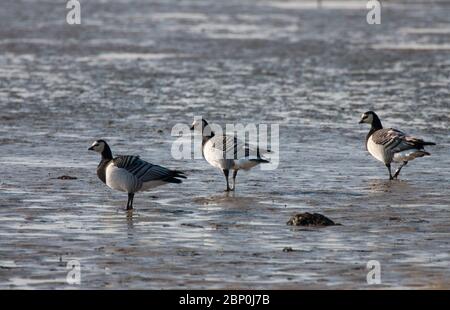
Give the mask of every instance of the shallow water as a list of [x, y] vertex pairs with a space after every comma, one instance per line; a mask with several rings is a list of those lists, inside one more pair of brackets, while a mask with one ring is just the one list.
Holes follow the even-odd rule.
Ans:
[[[0, 13], [0, 288], [292, 288], [450, 288], [449, 178], [450, 67], [449, 30], [450, 3], [384, 3], [381, 25], [367, 25], [365, 1], [327, 2], [319, 10], [314, 2], [258, 1], [117, 1], [82, 1], [82, 25], [65, 25], [66, 6], [58, 1], [7, 1]], [[191, 123], [196, 114], [218, 123], [280, 123], [280, 166], [274, 171], [262, 171], [258, 168], [238, 175], [238, 191], [225, 195], [223, 177], [203, 160], [170, 160], [171, 128], [176, 123]], [[187, 171], [189, 179], [181, 185], [170, 185], [136, 195], [134, 213], [123, 212], [127, 196], [107, 189], [94, 174], [99, 158], [86, 149], [97, 138], [108, 139], [115, 153], [139, 154], [148, 161]], [[433, 156], [412, 161], [403, 171], [399, 181], [386, 181], [387, 169], [365, 152], [363, 140], [369, 128], [357, 124], [362, 111], [375, 109], [386, 124], [439, 143], [429, 150]], [[300, 212], [318, 212], [343, 225], [323, 228], [293, 228], [285, 224], [291, 215]], [[81, 286], [66, 285], [66, 263], [73, 258], [81, 262]], [[381, 265], [381, 285], [371, 286], [366, 283], [366, 262], [377, 259]], [[77, 176], [78, 180], [58, 180], [61, 175]], [[295, 251], [282, 252], [288, 246]]]

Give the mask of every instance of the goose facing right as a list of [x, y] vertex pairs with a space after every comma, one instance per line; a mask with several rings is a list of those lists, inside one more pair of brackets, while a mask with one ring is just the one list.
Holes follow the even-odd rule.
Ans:
[[[399, 130], [391, 128], [384, 129], [378, 116], [373, 111], [369, 111], [362, 114], [359, 123], [366, 123], [371, 125], [371, 128], [366, 137], [366, 148], [373, 157], [382, 162], [383, 162], [388, 169], [390, 180], [397, 178], [402, 168], [410, 161], [416, 158], [431, 155], [431, 154], [424, 150], [424, 146], [436, 144], [433, 142], [427, 142], [422, 139], [407, 135], [403, 132]], [[391, 173], [391, 162], [396, 162], [401, 164], [394, 174]]]
[[187, 179], [183, 172], [175, 170], [170, 170], [161, 166], [155, 165], [147, 162], [139, 158], [139, 156], [125, 155], [119, 155], [113, 158], [111, 150], [108, 144], [103, 140], [97, 140], [87, 149], [101, 154], [101, 160], [97, 168], [97, 175], [102, 182], [106, 184], [110, 188], [128, 193], [128, 200], [126, 209], [130, 211], [133, 207], [134, 194], [139, 191], [144, 191], [159, 186], [170, 183], [183, 183], [179, 178]]
[[[225, 192], [234, 191], [236, 186], [236, 178], [238, 171], [242, 169], [246, 171], [262, 163], [269, 163], [269, 161], [261, 157], [261, 153], [270, 153], [270, 150], [264, 150], [260, 147], [255, 148], [231, 135], [216, 135], [211, 129], [206, 120], [202, 119], [196, 119], [193, 123], [190, 129], [193, 131], [197, 129], [202, 133], [202, 153], [207, 162], [214, 167], [219, 168], [224, 174], [226, 181], [226, 187]], [[233, 187], [229, 187], [229, 174], [230, 170], [233, 170]]]

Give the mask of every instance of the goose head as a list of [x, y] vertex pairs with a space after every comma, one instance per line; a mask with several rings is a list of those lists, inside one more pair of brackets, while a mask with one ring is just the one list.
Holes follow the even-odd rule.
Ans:
[[190, 128], [191, 131], [201, 129], [202, 133], [204, 130], [208, 125], [207, 121], [203, 119], [195, 119]]
[[367, 111], [361, 115], [361, 118], [359, 122], [361, 125], [361, 123], [365, 123], [372, 124], [375, 118], [377, 118], [376, 114], [372, 111]]
[[98, 153], [103, 153], [103, 152], [107, 146], [107, 143], [103, 140], [95, 140], [92, 145], [87, 149], [93, 151], [94, 151]]

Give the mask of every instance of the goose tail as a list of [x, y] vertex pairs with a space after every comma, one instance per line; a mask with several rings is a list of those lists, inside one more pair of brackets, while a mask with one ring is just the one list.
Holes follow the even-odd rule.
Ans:
[[423, 144], [424, 146], [428, 145], [432, 146], [430, 145], [436, 145], [436, 143], [432, 142], [428, 142], [424, 141]]
[[173, 175], [165, 180], [163, 181], [170, 183], [182, 183], [182, 180], [178, 179], [180, 178], [184, 179], [188, 179], [187, 178], [184, 173], [184, 172], [176, 170], [174, 170], [172, 171]]
[[418, 151], [414, 153], [412, 154], [416, 156], [415, 157], [431, 156], [432, 155], [428, 152], [421, 150], [422, 151]]
[[250, 161], [251, 161], [259, 163], [269, 163], [270, 161], [266, 159], [262, 158], [256, 158], [254, 159], [250, 159]]

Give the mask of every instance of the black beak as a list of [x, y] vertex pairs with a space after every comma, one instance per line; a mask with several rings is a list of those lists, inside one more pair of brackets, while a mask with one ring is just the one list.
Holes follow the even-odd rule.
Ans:
[[362, 119], [358, 122], [359, 124], [363, 123], [363, 119]]
[[190, 129], [192, 132], [194, 130], [194, 126], [191, 126]]
[[91, 151], [94, 150], [93, 146], [92, 146], [87, 149]]

